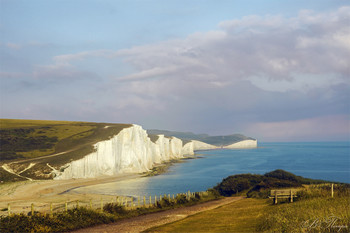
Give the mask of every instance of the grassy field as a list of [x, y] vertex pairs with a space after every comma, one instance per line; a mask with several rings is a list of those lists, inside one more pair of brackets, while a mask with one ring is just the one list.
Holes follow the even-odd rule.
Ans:
[[257, 219], [262, 216], [263, 212], [272, 207], [263, 199], [244, 199], [219, 208], [194, 215], [179, 221], [159, 227], [149, 229], [145, 232], [255, 232], [258, 224]]
[[249, 198], [212, 210], [197, 214], [176, 222], [147, 230], [146, 232], [246, 232], [349, 232], [350, 228], [350, 190], [349, 185], [337, 185], [335, 188], [335, 194], [332, 199], [330, 195], [330, 186], [324, 185], [309, 186], [298, 193], [299, 199], [293, 203], [284, 202], [277, 205], [272, 205], [272, 200]]
[[[132, 126], [128, 124], [95, 123], [85, 122], [53, 121], [31, 120], [0, 119], [0, 142], [1, 146], [0, 157], [0, 165], [8, 162], [13, 170], [20, 171], [26, 168], [31, 161], [36, 165], [20, 174], [24, 176], [37, 179], [46, 179], [50, 178], [51, 169], [45, 164], [49, 163], [52, 166], [57, 168], [73, 159], [74, 160], [81, 158], [94, 150], [93, 145], [100, 141], [106, 140], [117, 134], [123, 129]], [[16, 180], [17, 178], [2, 169], [0, 171], [0, 177], [2, 181]], [[42, 171], [40, 174], [35, 171]]]

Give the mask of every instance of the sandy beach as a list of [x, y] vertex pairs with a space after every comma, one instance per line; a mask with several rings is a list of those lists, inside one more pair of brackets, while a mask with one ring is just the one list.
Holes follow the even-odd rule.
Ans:
[[3, 184], [0, 185], [0, 215], [8, 215], [8, 204], [10, 204], [11, 213], [28, 213], [31, 209], [31, 205], [33, 202], [35, 211], [46, 212], [50, 212], [50, 203], [52, 203], [53, 211], [64, 210], [66, 201], [68, 205], [68, 208], [72, 208], [79, 200], [79, 206], [90, 206], [90, 201], [94, 208], [100, 208], [101, 200], [105, 203], [113, 201], [116, 202], [116, 196], [87, 193], [81, 194], [69, 191], [76, 188], [125, 180], [129, 180], [141, 177], [143, 175], [137, 174], [124, 174], [116, 176], [110, 176], [95, 178], [64, 180], [46, 180], [26, 181]]

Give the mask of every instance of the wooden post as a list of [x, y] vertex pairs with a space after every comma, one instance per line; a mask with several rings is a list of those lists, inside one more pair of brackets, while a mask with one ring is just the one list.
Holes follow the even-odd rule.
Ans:
[[120, 204], [119, 199], [118, 195], [117, 197], [116, 195], [116, 202], [118, 206]]
[[11, 214], [11, 207], [9, 202], [8, 204], [8, 216], [12, 215]]
[[275, 191], [275, 193], [274, 204], [277, 204], [277, 191]]
[[168, 196], [169, 202], [171, 199], [171, 197], [169, 193]]
[[68, 204], [66, 200], [65, 205], [65, 212], [69, 211], [68, 210]]
[[154, 205], [158, 204], [157, 203], [157, 196], [155, 194], [155, 198], [154, 201], [155, 199]]
[[151, 207], [152, 203], [151, 196], [149, 196], [149, 207]]
[[145, 208], [146, 204], [146, 197], [144, 195], [143, 200], [143, 205]]
[[79, 201], [77, 199], [76, 204], [76, 208], [79, 208]]
[[50, 216], [53, 216], [53, 205], [54, 204], [50, 203]]
[[31, 203], [31, 216], [35, 215], [34, 214], [34, 205], [35, 204]]
[[331, 187], [331, 196], [333, 199], [334, 195], [334, 184], [332, 182]]
[[293, 197], [292, 188], [290, 191], [290, 202], [293, 203]]

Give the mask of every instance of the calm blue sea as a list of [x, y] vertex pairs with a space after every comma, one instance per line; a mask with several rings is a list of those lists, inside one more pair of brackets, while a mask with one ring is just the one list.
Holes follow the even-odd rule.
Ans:
[[170, 169], [168, 173], [157, 176], [151, 177], [138, 178], [133, 180], [123, 181], [80, 188], [74, 191], [85, 192], [93, 188], [94, 192], [106, 194], [137, 196], [150, 195], [173, 194], [185, 192], [189, 190], [193, 192], [206, 190], [214, 186], [224, 178], [230, 175], [245, 173], [263, 174], [276, 169], [282, 169], [303, 177], [350, 183], [350, 142], [306, 142], [301, 143], [259, 143], [259, 147], [255, 149], [214, 150], [201, 152], [196, 155], [202, 158], [186, 160], [186, 162], [174, 164]]

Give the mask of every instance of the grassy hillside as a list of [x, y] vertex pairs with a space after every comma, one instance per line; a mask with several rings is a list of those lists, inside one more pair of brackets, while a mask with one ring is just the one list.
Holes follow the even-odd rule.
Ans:
[[[331, 189], [329, 184], [325, 184], [321, 181], [304, 178], [282, 170], [277, 170], [272, 172], [267, 173], [263, 176], [259, 175], [243, 174], [229, 177], [224, 179], [215, 189], [225, 186], [226, 188], [231, 187], [231, 194], [237, 194], [239, 189], [242, 196], [249, 190], [256, 187], [256, 183], [266, 182], [270, 182], [269, 189], [281, 188], [281, 183], [284, 188], [294, 187], [302, 183], [308, 183], [308, 185], [301, 185], [293, 203], [289, 203], [288, 200], [280, 201], [278, 205], [274, 205], [272, 200], [263, 195], [255, 195], [261, 198], [249, 198], [238, 201], [216, 209], [207, 211], [191, 216], [179, 221], [150, 229], [145, 232], [349, 232], [350, 226], [350, 184], [334, 184], [334, 198], [331, 197]], [[264, 193], [265, 189], [260, 189], [256, 191]], [[230, 196], [226, 192], [225, 195]], [[244, 189], [244, 184], [247, 185]]]
[[[124, 128], [130, 127], [130, 124], [91, 123], [87, 122], [51, 121], [29, 120], [0, 119], [0, 143], [1, 147], [0, 156], [0, 164], [9, 163], [11, 168], [16, 171], [20, 171], [26, 168], [30, 162], [36, 165], [20, 174], [24, 176], [35, 178], [50, 178], [51, 169], [45, 164], [47, 163], [57, 168], [73, 159], [74, 160], [78, 159], [93, 151], [93, 145], [99, 141], [106, 140], [120, 132]], [[7, 178], [13, 176], [8, 174], [2, 169], [0, 176], [1, 180], [8, 180]], [[41, 175], [36, 171], [42, 170]]]
[[235, 134], [223, 136], [210, 136], [207, 134], [196, 134], [189, 132], [180, 132], [172, 131], [160, 130], [150, 129], [152, 130], [147, 130], [148, 133], [157, 135], [158, 134], [163, 134], [166, 136], [173, 136], [187, 141], [192, 140], [197, 140], [213, 145], [220, 146], [224, 146], [232, 144], [240, 141], [252, 139], [255, 140], [253, 138], [245, 136], [241, 134]]

